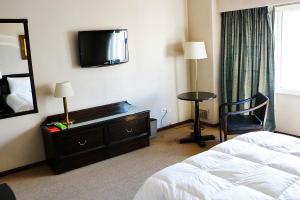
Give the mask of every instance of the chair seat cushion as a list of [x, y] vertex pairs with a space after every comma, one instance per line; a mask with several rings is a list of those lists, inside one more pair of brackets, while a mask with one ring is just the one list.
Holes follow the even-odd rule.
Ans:
[[235, 115], [233, 116], [229, 116], [228, 119], [228, 131], [231, 132], [246, 132], [250, 131], [259, 130], [263, 129], [263, 126], [260, 120], [259, 121], [255, 115]]

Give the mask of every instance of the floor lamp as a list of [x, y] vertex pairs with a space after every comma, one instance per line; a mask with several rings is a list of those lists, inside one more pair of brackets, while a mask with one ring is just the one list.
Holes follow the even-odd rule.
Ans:
[[184, 46], [184, 58], [190, 60], [194, 60], [195, 64], [195, 91], [198, 92], [198, 72], [197, 61], [200, 59], [206, 59], [207, 57], [206, 49], [205, 47], [205, 43], [203, 42], [186, 42]]

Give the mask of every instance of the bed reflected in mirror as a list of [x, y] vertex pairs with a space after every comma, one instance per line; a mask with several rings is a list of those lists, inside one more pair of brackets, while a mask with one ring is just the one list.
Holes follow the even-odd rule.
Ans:
[[0, 19], [0, 118], [5, 118], [37, 112], [37, 108], [33, 75], [32, 69], [29, 39], [27, 21], [26, 19]]

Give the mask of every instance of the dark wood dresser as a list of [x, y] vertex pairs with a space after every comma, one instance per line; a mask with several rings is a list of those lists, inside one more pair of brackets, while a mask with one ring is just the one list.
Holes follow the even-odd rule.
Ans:
[[149, 146], [150, 126], [150, 111], [142, 109], [132, 106], [125, 101], [108, 105], [71, 112], [69, 113], [70, 118], [74, 119], [75, 123], [65, 130], [53, 133], [49, 132], [48, 128], [52, 122], [60, 121], [64, 118], [62, 114], [50, 116], [43, 122], [41, 126], [46, 156], [48, 164], [55, 173], [58, 174], [87, 165], [122, 154], [144, 147]]

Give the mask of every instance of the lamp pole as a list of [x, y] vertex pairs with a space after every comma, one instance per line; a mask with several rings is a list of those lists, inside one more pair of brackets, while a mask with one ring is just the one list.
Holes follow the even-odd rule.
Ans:
[[197, 63], [197, 59], [195, 59], [195, 91], [198, 92], [198, 72]]
[[65, 97], [63, 97], [64, 112], [65, 116], [65, 121], [68, 126], [70, 125], [69, 116], [68, 111], [67, 98]]
[[196, 96], [198, 99], [198, 69], [197, 65], [198, 61], [199, 60], [195, 59], [195, 86]]
[[195, 64], [195, 89], [196, 97], [198, 98], [199, 93], [198, 88], [198, 60], [207, 58], [206, 48], [205, 47], [205, 43], [203, 42], [186, 42], [184, 46], [184, 57], [185, 59], [194, 60]]

